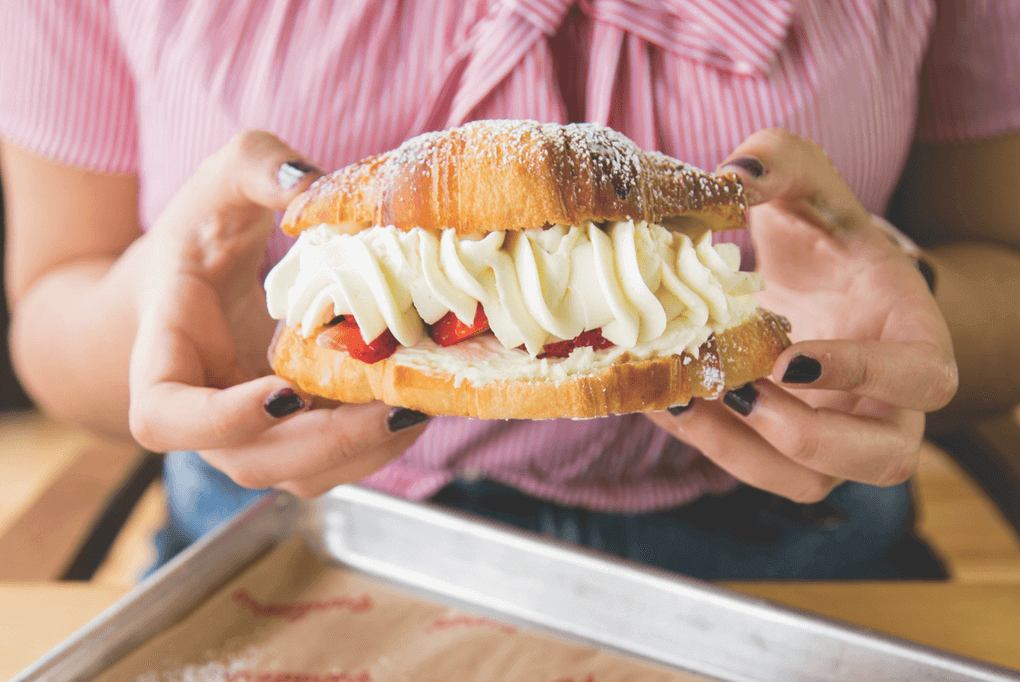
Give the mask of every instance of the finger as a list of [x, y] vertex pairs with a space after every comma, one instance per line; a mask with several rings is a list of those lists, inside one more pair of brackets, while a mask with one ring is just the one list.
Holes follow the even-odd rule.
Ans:
[[315, 409], [298, 415], [267, 431], [255, 441], [238, 448], [203, 453], [208, 461], [245, 487], [258, 488], [277, 486], [303, 496], [313, 495], [339, 484], [358, 480], [380, 468], [403, 452], [420, 433], [428, 418], [419, 413], [374, 402], [360, 405], [346, 405], [331, 409]]
[[768, 381], [759, 381], [727, 394], [722, 404], [779, 452], [799, 465], [832, 477], [883, 486], [898, 484], [907, 479], [916, 469], [923, 432], [924, 418], [920, 412], [900, 410], [890, 415], [890, 419], [861, 416], [829, 408], [814, 408], [790, 393]]
[[346, 465], [327, 469], [317, 474], [299, 479], [285, 481], [273, 484], [275, 488], [284, 490], [304, 499], [309, 499], [323, 494], [337, 486], [358, 481], [381, 469], [398, 457], [409, 447], [419, 435], [424, 426], [406, 430], [356, 458], [352, 458]]
[[[219, 287], [227, 282], [249, 281], [262, 265], [266, 246], [275, 228], [273, 212], [282, 210], [323, 172], [272, 134], [250, 129], [237, 134], [230, 142], [204, 161], [170, 202], [146, 237], [166, 258], [153, 264], [148, 280], [155, 282], [164, 281], [176, 271], [196, 271]], [[142, 287], [148, 293], [153, 287]]]
[[[274, 393], [291, 387], [287, 381], [272, 376], [250, 382], [238, 364], [230, 328], [214, 296], [199, 294], [209, 286], [196, 278], [184, 278], [174, 287], [163, 287], [151, 301], [140, 322], [130, 358], [129, 381], [131, 396], [129, 415], [132, 432], [142, 445], [154, 450], [215, 447], [250, 439], [273, 424], [262, 404]], [[201, 328], [197, 337], [188, 320], [198, 320]]]
[[133, 392], [129, 415], [132, 434], [141, 445], [153, 451], [164, 451], [170, 449], [201, 450], [229, 447], [252, 441], [289, 416], [308, 407], [309, 399], [297, 392], [289, 382], [277, 376], [268, 376], [223, 389], [211, 388], [170, 381], [156, 383], [141, 391]]
[[955, 394], [958, 384], [957, 364], [943, 343], [916, 341], [912, 342], [836, 341], [805, 341], [794, 344], [783, 352], [775, 363], [772, 376], [779, 383], [790, 387], [824, 389], [846, 391], [902, 408], [930, 412], [945, 406]]
[[716, 401], [695, 400], [687, 410], [675, 417], [666, 411], [647, 413], [651, 419], [679, 439], [695, 447], [714, 463], [744, 483], [802, 503], [822, 501], [842, 480], [805, 466], [786, 456], [765, 440], [737, 415]]
[[278, 211], [284, 210], [291, 200], [322, 175], [322, 170], [271, 133], [259, 130], [245, 130], [235, 135], [230, 142], [204, 161], [189, 182], [201, 188], [213, 198], [220, 209], [243, 208], [254, 205]]
[[221, 262], [230, 264], [240, 258], [246, 262], [262, 252], [274, 228], [273, 211], [281, 211], [316, 179], [322, 175], [322, 171], [273, 135], [264, 131], [248, 130], [237, 134], [230, 142], [204, 161], [170, 202], [150, 232], [156, 239], [169, 240], [162, 248], [169, 253], [180, 251], [187, 254], [197, 246], [207, 252], [202, 259], [203, 267], [215, 269]]
[[717, 173], [734, 173], [740, 177], [752, 205], [780, 200], [809, 215], [813, 222], [833, 234], [852, 232], [870, 224], [869, 214], [847, 186], [821, 147], [806, 139], [782, 129], [769, 129], [755, 133], [741, 144], [720, 166]]

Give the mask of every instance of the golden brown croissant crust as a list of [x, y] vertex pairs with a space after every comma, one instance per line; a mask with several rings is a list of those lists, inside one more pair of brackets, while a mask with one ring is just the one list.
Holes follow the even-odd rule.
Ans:
[[776, 357], [789, 345], [788, 324], [784, 319], [760, 309], [756, 315], [737, 326], [712, 336], [701, 348], [697, 360], [688, 355], [674, 355], [616, 364], [601, 370], [556, 382], [549, 380], [498, 380], [479, 385], [465, 381], [456, 386], [453, 375], [399, 364], [395, 355], [374, 364], [363, 363], [344, 353], [318, 347], [314, 336], [303, 339], [297, 326], [282, 329], [271, 355], [275, 373], [295, 383], [301, 391], [347, 403], [362, 403], [378, 399], [390, 405], [406, 407], [434, 415], [510, 419], [586, 418], [660, 409], [689, 402], [692, 397], [716, 398], [726, 391], [769, 374]]
[[460, 236], [480, 235], [496, 230], [523, 230], [554, 224], [576, 225], [586, 220], [601, 221], [631, 219], [667, 224], [692, 220], [698, 221], [694, 231], [745, 228], [747, 201], [737, 176], [715, 176], [657, 152], [646, 152], [620, 133], [594, 124], [542, 124], [531, 121], [474, 121], [458, 128], [417, 136], [392, 151], [370, 157], [322, 178], [287, 208], [282, 229], [291, 236], [317, 224], [365, 223], [431, 229], [455, 228]]

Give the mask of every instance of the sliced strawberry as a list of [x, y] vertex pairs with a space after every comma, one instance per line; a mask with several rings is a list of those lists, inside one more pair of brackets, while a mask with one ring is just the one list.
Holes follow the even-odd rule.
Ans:
[[451, 311], [431, 325], [430, 335], [434, 342], [442, 346], [449, 346], [486, 331], [490, 328], [481, 303], [478, 303], [473, 323], [468, 325], [460, 321], [455, 314]]
[[599, 327], [582, 333], [573, 339], [546, 344], [537, 359], [550, 358], [567, 358], [573, 349], [579, 347], [591, 347], [597, 350], [608, 348], [615, 344], [603, 337]]
[[372, 364], [391, 356], [400, 345], [388, 328], [371, 342], [366, 344], [362, 337], [360, 328], [352, 317], [345, 317], [338, 323], [322, 331], [317, 338], [317, 343], [323, 347], [348, 353], [351, 357], [367, 364]]

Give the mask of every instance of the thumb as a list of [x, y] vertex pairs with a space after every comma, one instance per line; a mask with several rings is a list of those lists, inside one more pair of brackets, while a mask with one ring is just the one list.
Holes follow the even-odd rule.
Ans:
[[177, 197], [187, 200], [190, 210], [204, 213], [230, 213], [250, 211], [254, 214], [266, 210], [281, 211], [324, 172], [270, 132], [252, 129], [239, 132], [225, 145], [203, 161]]
[[[234, 136], [227, 144], [205, 159], [169, 203], [149, 232], [149, 237], [159, 243], [158, 249], [168, 256], [155, 266], [152, 276], [159, 281], [168, 269], [178, 269], [179, 261], [195, 265], [218, 285], [231, 279], [236, 273], [255, 273], [261, 263], [266, 245], [275, 227], [273, 217], [274, 211], [281, 211], [316, 179], [322, 175], [322, 171], [271, 133], [257, 130], [245, 130]], [[170, 254], [181, 256], [175, 259]]]
[[731, 173], [740, 177], [751, 206], [776, 201], [781, 202], [833, 234], [850, 231], [871, 223], [869, 214], [840, 176], [835, 167], [819, 145], [783, 129], [767, 129], [755, 133], [737, 147], [720, 166], [716, 173]]

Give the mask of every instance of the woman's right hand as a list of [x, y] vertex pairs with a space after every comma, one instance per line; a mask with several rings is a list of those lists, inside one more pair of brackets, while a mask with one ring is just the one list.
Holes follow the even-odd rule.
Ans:
[[145, 238], [155, 257], [135, 297], [139, 323], [130, 363], [130, 430], [139, 443], [153, 451], [194, 450], [241, 485], [250, 488], [276, 487], [306, 498], [370, 474], [402, 454], [421, 432], [426, 415], [376, 402], [362, 405], [326, 405], [298, 392], [290, 382], [272, 374], [264, 358], [274, 322], [269, 318], [259, 274], [266, 246], [274, 228], [273, 211], [280, 211], [322, 173], [270, 133], [246, 130], [204, 162], [167, 207]]

